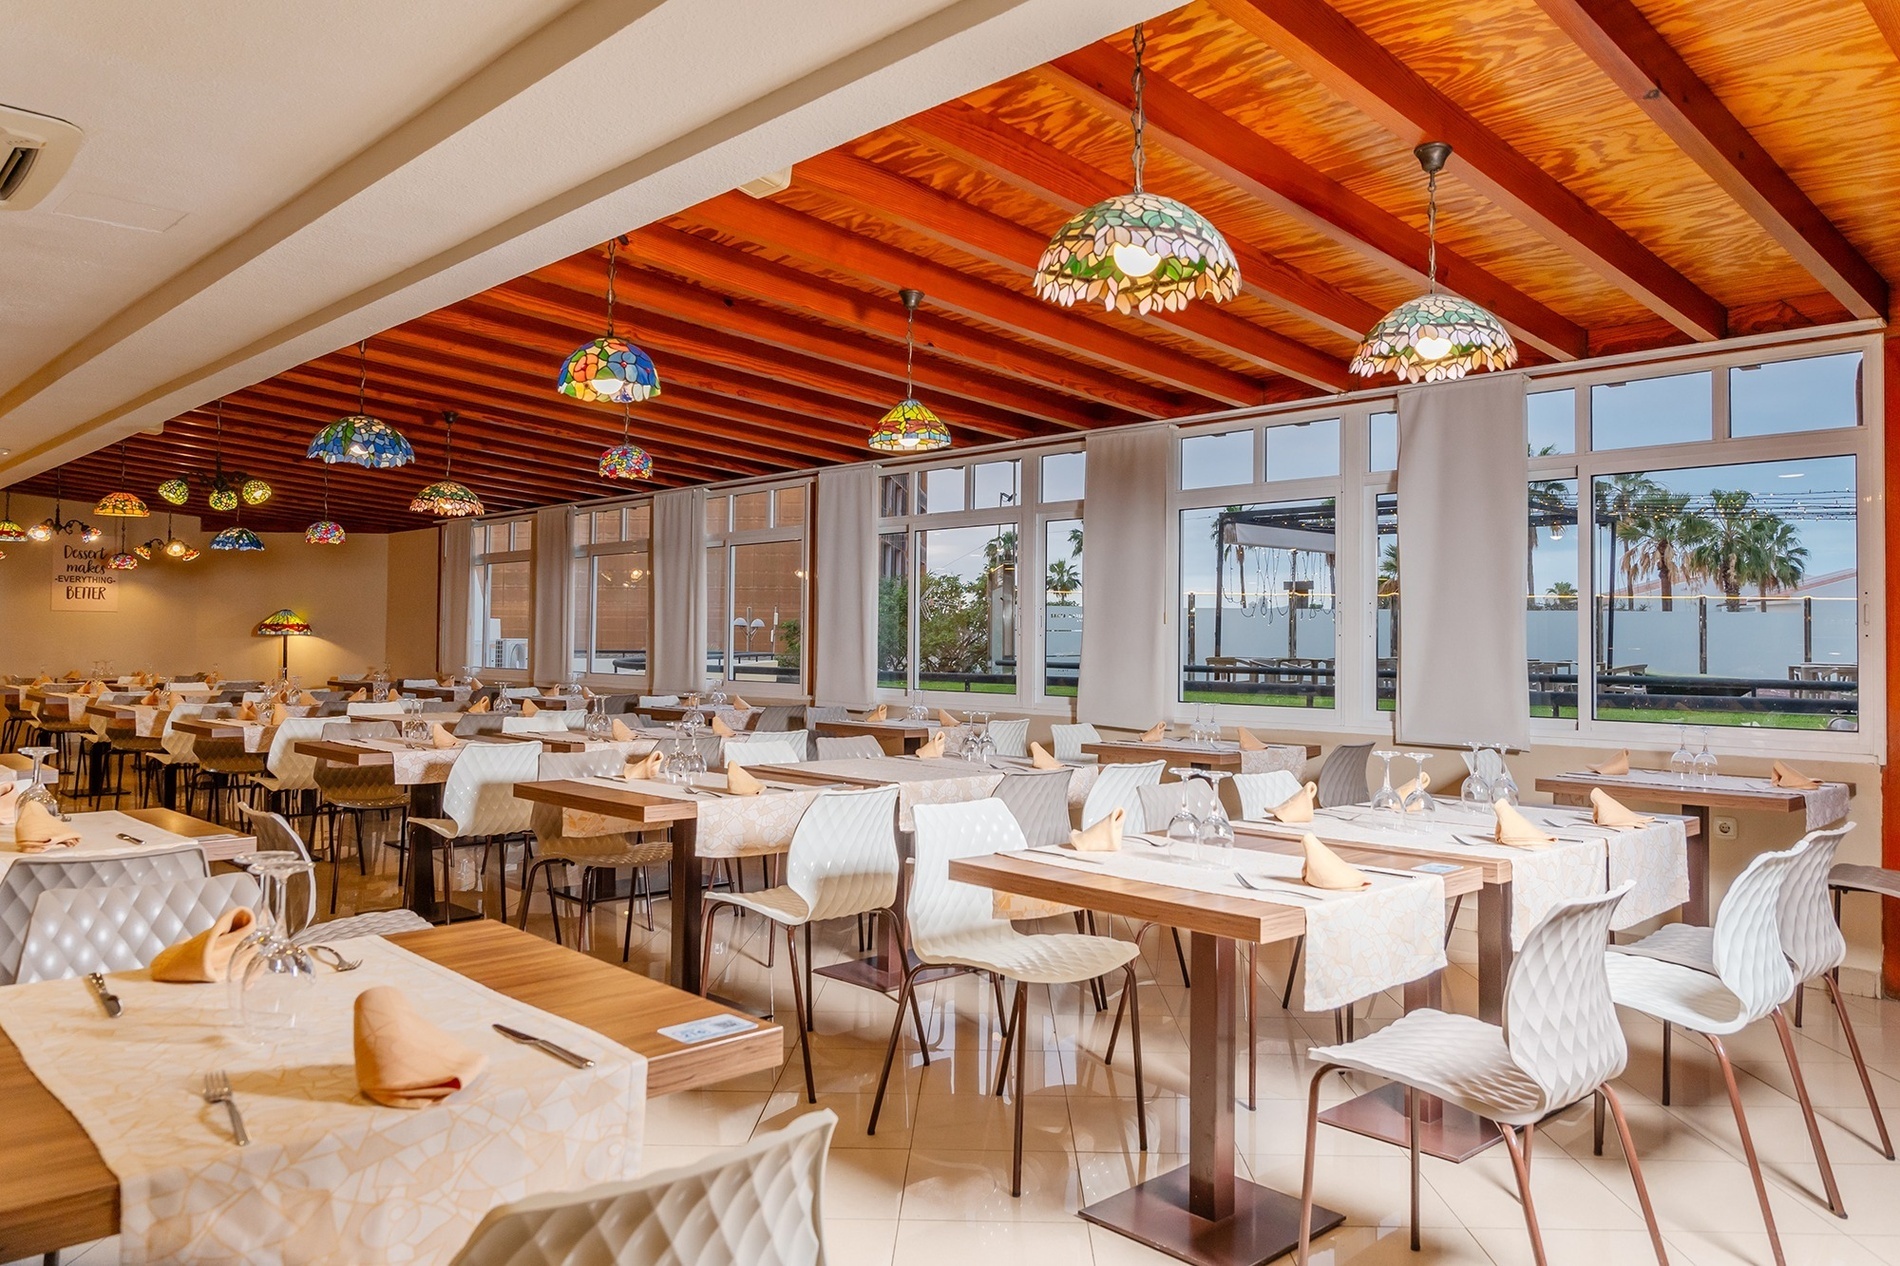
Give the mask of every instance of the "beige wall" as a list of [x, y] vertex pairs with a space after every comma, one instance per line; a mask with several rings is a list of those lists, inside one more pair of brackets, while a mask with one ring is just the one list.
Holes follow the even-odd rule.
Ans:
[[387, 535], [386, 634], [386, 658], [397, 677], [421, 677], [440, 671], [460, 671], [460, 665], [437, 666], [438, 579], [441, 544], [439, 528], [433, 528]]

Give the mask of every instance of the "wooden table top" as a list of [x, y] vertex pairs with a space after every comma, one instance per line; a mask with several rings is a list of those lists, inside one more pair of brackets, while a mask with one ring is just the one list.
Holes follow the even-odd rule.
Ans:
[[[1159, 759], [1214, 768], [1240, 768], [1244, 753], [1237, 747], [1206, 748], [1191, 745], [1181, 740], [1166, 739], [1155, 743], [1145, 743], [1138, 740], [1108, 740], [1082, 743], [1079, 750], [1111, 763], [1136, 763]], [[1303, 747], [1307, 758], [1318, 757], [1322, 748], [1317, 744], [1296, 744], [1268, 743], [1268, 747]]]
[[567, 779], [514, 784], [514, 794], [522, 799], [590, 812], [641, 824], [660, 824], [697, 818], [698, 800], [678, 798], [642, 791], [632, 786], [611, 787]]
[[[657, 1033], [662, 1027], [727, 1013], [730, 1009], [488, 919], [390, 936], [389, 941], [508, 996], [587, 1027], [648, 1057], [648, 1097], [714, 1084], [754, 1071], [778, 1068], [784, 1057], [780, 1027], [764, 1022], [743, 1033], [686, 1047]], [[0, 1033], [0, 1101], [7, 1104], [9, 1128], [0, 1134], [0, 1260], [23, 1258], [117, 1234], [120, 1185], [79, 1123], [28, 1070], [14, 1044]]]
[[863, 736], [879, 738], [900, 737], [907, 739], [926, 739], [939, 727], [935, 721], [912, 721], [897, 719], [874, 721], [854, 719], [845, 721], [822, 720], [813, 724], [812, 729], [815, 734], [827, 737], [846, 737]]
[[[356, 740], [333, 740], [315, 738], [297, 740], [290, 745], [296, 754], [314, 757], [338, 764], [373, 767], [394, 765], [397, 753], [394, 749], [366, 745]], [[414, 750], [439, 750], [445, 753], [458, 753], [471, 743], [539, 742], [545, 751], [565, 754], [586, 751], [590, 742], [602, 742], [606, 740], [591, 740], [576, 732], [519, 733], [485, 732], [463, 737], [463, 745], [447, 749], [419, 748]], [[424, 721], [452, 726], [451, 721], [436, 721], [425, 713]], [[340, 724], [347, 718], [335, 718]]]
[[188, 837], [198, 843], [210, 861], [225, 861], [257, 851], [255, 837], [226, 826], [161, 807], [150, 807], [123, 811], [130, 817], [171, 833]]
[[[659, 705], [644, 707], [637, 706], [632, 709], [635, 713], [643, 714], [657, 721], [677, 721], [683, 719], [688, 711], [697, 710], [709, 721], [716, 711], [712, 705], [706, 704], [697, 709], [689, 709], [682, 705]], [[753, 708], [744, 714], [739, 729], [748, 730], [756, 723], [761, 714], [761, 709]], [[731, 724], [729, 716], [726, 723]]]
[[[1535, 789], [1543, 792], [1573, 796], [1587, 796], [1590, 790], [1600, 787], [1613, 792], [1617, 798], [1703, 807], [1792, 813], [1806, 810], [1806, 791], [1777, 787], [1744, 788], [1702, 785], [1691, 783], [1676, 785], [1633, 781], [1614, 776], [1608, 777], [1588, 772], [1576, 772], [1536, 778]], [[1851, 799], [1857, 792], [1856, 784], [1844, 783]], [[1640, 770], [1635, 772], [1667, 774], [1665, 770]]]

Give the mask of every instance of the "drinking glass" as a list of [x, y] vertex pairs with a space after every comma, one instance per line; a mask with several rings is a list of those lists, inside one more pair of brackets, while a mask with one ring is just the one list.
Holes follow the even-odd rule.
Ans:
[[400, 702], [402, 713], [401, 734], [407, 742], [419, 742], [427, 739], [429, 735], [428, 725], [422, 718], [423, 701], [419, 698], [402, 698]]
[[726, 706], [731, 696], [722, 688], [715, 688], [710, 695], [710, 704], [716, 710]]
[[1401, 802], [1392, 785], [1390, 763], [1398, 753], [1394, 751], [1376, 751], [1372, 754], [1383, 761], [1382, 785], [1371, 800], [1370, 807], [1375, 810], [1399, 812], [1402, 808]]
[[1688, 730], [1687, 725], [1678, 725], [1678, 743], [1670, 758], [1669, 768], [1676, 776], [1679, 782], [1687, 783], [1694, 766], [1694, 753], [1689, 749]]
[[262, 899], [257, 931], [242, 943], [232, 959], [231, 981], [237, 995], [238, 1011], [245, 1031], [256, 1037], [295, 1027], [308, 1002], [315, 979], [314, 965], [305, 950], [292, 942], [289, 895], [293, 882], [301, 878], [306, 899], [302, 924], [308, 924], [314, 916], [314, 865], [296, 852], [282, 851], [254, 854], [248, 867], [261, 886]]
[[1171, 819], [1167, 831], [1170, 856], [1184, 860], [1192, 859], [1194, 852], [1194, 846], [1200, 838], [1201, 820], [1184, 805]]
[[605, 712], [606, 699], [596, 698], [587, 702], [585, 724], [585, 735], [592, 740], [604, 740], [611, 736], [611, 720]]
[[906, 711], [906, 720], [913, 722], [922, 722], [928, 718], [928, 711], [922, 703], [913, 703]]
[[1499, 743], [1494, 745], [1498, 758], [1498, 775], [1492, 780], [1491, 791], [1494, 801], [1501, 800], [1512, 806], [1516, 806], [1520, 803], [1519, 790], [1505, 760], [1505, 754], [1508, 750], [1508, 743]]
[[1700, 727], [1700, 747], [1692, 762], [1692, 772], [1699, 781], [1706, 783], [1715, 776], [1717, 768], [1717, 759], [1711, 749], [1710, 728]]
[[42, 780], [44, 759], [57, 754], [57, 749], [49, 746], [19, 748], [20, 753], [29, 757], [33, 762], [29, 777], [29, 785], [19, 796], [19, 809], [29, 802], [38, 803], [55, 818], [63, 818], [57, 799], [46, 787]]
[[1405, 757], [1413, 761], [1415, 766], [1414, 787], [1405, 795], [1401, 808], [1406, 813], [1417, 812], [1425, 814], [1435, 813], [1437, 806], [1436, 800], [1423, 785], [1424, 771], [1423, 766], [1429, 754], [1415, 751], [1404, 753]]
[[1481, 775], [1479, 754], [1481, 749], [1479, 743], [1473, 742], [1466, 745], [1471, 748], [1471, 753], [1467, 760], [1468, 774], [1461, 791], [1461, 800], [1469, 806], [1489, 806], [1493, 803], [1490, 782]]
[[1205, 770], [1196, 772], [1197, 776], [1208, 783], [1213, 794], [1212, 807], [1202, 819], [1199, 842], [1205, 846], [1223, 850], [1230, 850], [1236, 846], [1232, 827], [1220, 798], [1220, 782], [1233, 775], [1225, 771]]

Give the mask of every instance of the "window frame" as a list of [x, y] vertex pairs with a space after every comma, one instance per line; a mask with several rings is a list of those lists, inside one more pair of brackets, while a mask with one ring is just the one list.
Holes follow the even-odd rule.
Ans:
[[[707, 500], [725, 499], [724, 531], [716, 533], [708, 528], [702, 551], [721, 550], [724, 565], [722, 569], [723, 600], [721, 671], [717, 680], [708, 669], [706, 680], [730, 691], [734, 685], [742, 686], [745, 694], [774, 699], [806, 699], [811, 668], [811, 648], [806, 633], [810, 627], [811, 587], [811, 519], [815, 480], [804, 477], [707, 487]], [[736, 551], [744, 546], [795, 541], [799, 546], [800, 565], [796, 570], [800, 600], [798, 677], [792, 682], [735, 681], [733, 677], [733, 594], [736, 581], [734, 564]], [[734, 498], [762, 492], [768, 494], [768, 527], [733, 529]], [[797, 526], [780, 525], [780, 491], [797, 488], [803, 495]], [[716, 602], [709, 568], [707, 600], [709, 611]], [[702, 655], [713, 649], [705, 645]]]
[[[571, 611], [577, 596], [585, 596], [587, 629], [574, 628], [568, 637], [567, 654], [570, 664], [578, 643], [584, 635], [587, 669], [582, 670], [582, 680], [591, 686], [636, 686], [643, 694], [650, 680], [655, 595], [649, 587], [646, 637], [647, 669], [639, 673], [596, 673], [590, 668], [597, 657], [598, 594], [596, 584], [597, 560], [604, 556], [644, 552], [647, 558], [645, 582], [651, 587], [653, 571], [652, 532], [653, 497], [649, 495], [606, 502], [594, 502], [574, 507], [573, 523], [587, 522], [588, 544], [573, 545], [571, 531], [567, 605]], [[612, 542], [594, 541], [596, 514], [617, 511], [621, 516], [620, 537]], [[647, 532], [637, 543], [626, 536], [628, 512], [638, 508], [647, 509]], [[573, 588], [580, 583], [581, 564], [586, 563], [585, 595], [577, 595]], [[636, 543], [642, 547], [639, 551], [628, 548]]]
[[[472, 526], [485, 546], [491, 528], [505, 526], [510, 529], [510, 548], [506, 550], [472, 553], [470, 573], [471, 589], [471, 607], [469, 623], [469, 643], [465, 650], [465, 663], [478, 667], [481, 673], [504, 682], [532, 682], [536, 631], [534, 627], [532, 536], [527, 547], [516, 548], [516, 529], [525, 523], [532, 534], [535, 516], [529, 513], [502, 517], [477, 519]], [[529, 632], [526, 640], [526, 666], [520, 670], [486, 665], [484, 633], [492, 590], [485, 573], [496, 564], [527, 564], [530, 580]]]

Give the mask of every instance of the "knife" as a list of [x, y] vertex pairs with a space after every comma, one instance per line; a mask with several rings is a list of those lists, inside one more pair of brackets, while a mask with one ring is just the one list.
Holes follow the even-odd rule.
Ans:
[[546, 1040], [516, 1029], [497, 1023], [492, 1026], [497, 1032], [514, 1041], [539, 1048], [546, 1053], [576, 1068], [594, 1067], [595, 1061]]
[[99, 973], [91, 973], [85, 978], [97, 996], [106, 1014], [111, 1018], [118, 1018], [122, 1013], [122, 1005], [118, 997], [107, 989], [103, 975]]

